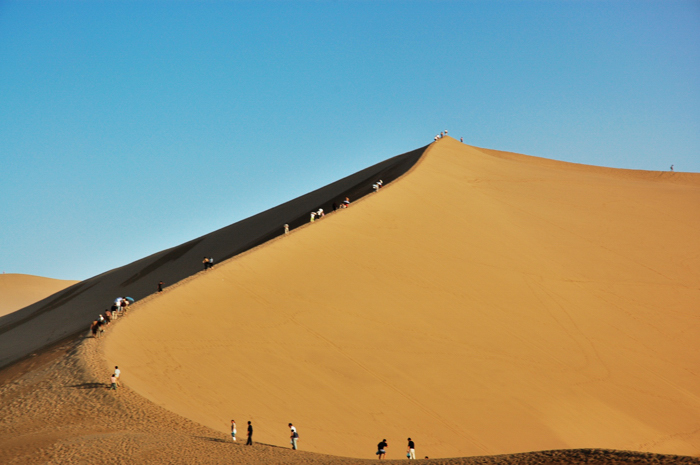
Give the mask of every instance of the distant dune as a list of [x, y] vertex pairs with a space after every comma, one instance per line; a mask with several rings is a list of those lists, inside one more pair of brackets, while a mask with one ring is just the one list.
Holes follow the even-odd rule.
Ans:
[[61, 280], [30, 275], [20, 274], [0, 274], [0, 317], [39, 301], [78, 282], [79, 281]]
[[416, 166], [401, 179], [343, 210], [271, 241], [138, 304], [130, 317], [113, 328], [105, 343], [106, 369], [119, 364], [125, 384], [156, 404], [224, 433], [233, 417], [243, 437], [247, 419], [254, 421], [256, 441], [288, 447], [288, 422], [299, 428], [301, 450], [370, 459], [380, 439], [389, 440], [388, 458], [404, 458], [406, 438], [414, 438], [419, 456], [449, 457], [574, 448], [605, 448], [689, 455], [700, 453], [700, 175], [644, 172], [589, 167], [476, 148], [445, 138], [430, 146]]

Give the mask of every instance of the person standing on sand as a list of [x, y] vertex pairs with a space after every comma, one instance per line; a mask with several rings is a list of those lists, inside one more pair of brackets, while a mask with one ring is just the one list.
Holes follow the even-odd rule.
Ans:
[[673, 163], [670, 167], [670, 171], [674, 171], [674, 166]]
[[460, 137], [460, 142], [464, 143], [463, 142], [463, 137]]
[[291, 422], [290, 424], [289, 422], [289, 426], [291, 433], [290, 438], [293, 450], [297, 450], [297, 443], [299, 436], [296, 429]]
[[385, 458], [386, 453], [386, 449], [388, 445], [385, 438], [377, 445], [378, 450], [376, 454], [380, 460]]
[[237, 430], [236, 429], [236, 425], [235, 420], [232, 419], [231, 422], [231, 433], [232, 439], [235, 443], [236, 439], [236, 434]]
[[290, 225], [286, 224], [284, 226], [284, 235], [289, 234], [289, 226]]
[[164, 282], [162, 281], [161, 280], [158, 284], [158, 293], [162, 293], [163, 291]]
[[346, 197], [344, 201], [343, 202], [344, 208], [347, 208], [349, 206], [350, 202], [349, 197]]
[[122, 385], [120, 383], [120, 374], [121, 372], [117, 365], [116, 367], [115, 365], [114, 376], [116, 378], [116, 382], [118, 385]]
[[252, 439], [253, 433], [253, 429], [251, 421], [248, 421], [247, 434], [247, 440], [246, 445], [253, 445]]
[[116, 390], [117, 388], [116, 384], [117, 380], [115, 374], [112, 374], [110, 378], [111, 385], [109, 389], [112, 390]]
[[310, 222], [314, 222], [315, 220], [316, 212], [311, 212], [310, 215]]
[[415, 451], [415, 447], [414, 440], [413, 442], [409, 436], [408, 441], [408, 458], [412, 460], [416, 460]]

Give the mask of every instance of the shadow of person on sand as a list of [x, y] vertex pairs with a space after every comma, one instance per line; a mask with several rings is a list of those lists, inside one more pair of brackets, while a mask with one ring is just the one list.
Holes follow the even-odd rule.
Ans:
[[106, 384], [97, 382], [93, 382], [89, 383], [86, 383], [69, 386], [76, 389], [91, 389], [104, 388], [108, 387]]
[[207, 440], [205, 441], [224, 443], [228, 443], [237, 444], [232, 441], [219, 438], [215, 438], [202, 436], [194, 436], [195, 438], [200, 439]]

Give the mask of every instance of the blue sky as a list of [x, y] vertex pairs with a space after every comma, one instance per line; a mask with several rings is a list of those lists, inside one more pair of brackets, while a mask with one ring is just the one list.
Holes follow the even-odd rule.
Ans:
[[80, 280], [202, 235], [276, 205], [387, 158], [427, 144], [443, 129], [473, 145], [587, 164], [653, 170], [700, 171], [700, 1], [552, 1], [224, 2], [0, 1], [0, 271]]

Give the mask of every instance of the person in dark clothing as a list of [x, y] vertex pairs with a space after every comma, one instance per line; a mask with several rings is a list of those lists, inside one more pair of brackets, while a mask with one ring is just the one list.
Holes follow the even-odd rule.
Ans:
[[332, 207], [333, 211], [336, 211], [338, 207], [337, 203], [335, 202], [333, 202]]
[[247, 440], [246, 445], [251, 445], [253, 444], [252, 440], [253, 432], [253, 428], [251, 422], [252, 421], [248, 421], [247, 434]]
[[204, 257], [203, 261], [204, 269], [205, 270], [207, 270], [210, 266], [210, 262], [208, 257]]
[[160, 294], [163, 290], [164, 282], [162, 281], [161, 280], [158, 284], [158, 291]]
[[377, 445], [378, 450], [376, 454], [377, 454], [379, 459], [381, 460], [381, 459], [385, 458], [386, 453], [386, 449], [388, 445], [385, 438]]
[[414, 442], [409, 436], [408, 441], [408, 448], [407, 455], [410, 460], [414, 460], [416, 459], [415, 452], [415, 446]]

